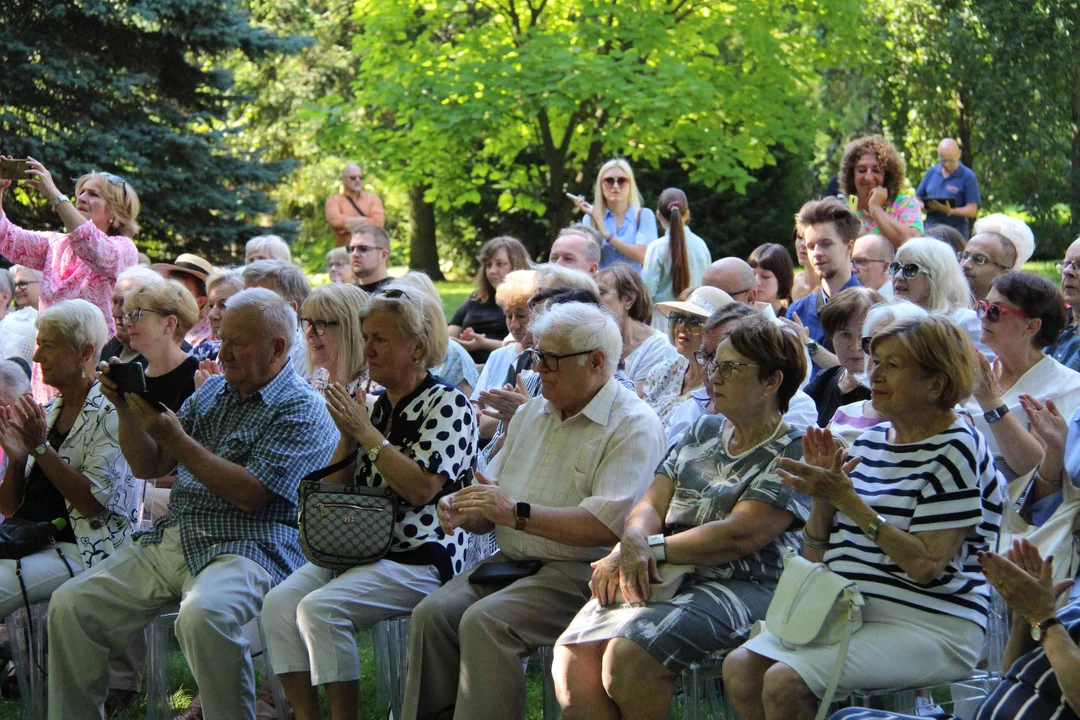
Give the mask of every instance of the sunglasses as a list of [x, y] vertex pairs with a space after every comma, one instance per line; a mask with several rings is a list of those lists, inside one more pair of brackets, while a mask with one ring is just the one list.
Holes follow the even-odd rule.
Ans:
[[356, 253], [363, 254], [374, 251], [381, 249], [375, 246], [355, 245], [349, 245], [348, 249], [350, 253]]
[[967, 251], [959, 251], [957, 254], [957, 259], [961, 264], [967, 260], [970, 259], [974, 265], [980, 267], [984, 266], [988, 263], [1004, 271], [1009, 271], [1013, 268], [993, 261], [986, 255], [981, 253], [971, 253]]
[[984, 300], [976, 302], [976, 312], [979, 318], [985, 318], [993, 323], [997, 323], [1001, 318], [1002, 314], [1012, 315], [1027, 320], [1031, 317], [1021, 311], [1003, 307], [995, 303], [989, 303]]
[[669, 325], [672, 329], [679, 324], [684, 324], [688, 329], [692, 331], [702, 327], [704, 325], [705, 319], [698, 316], [679, 312], [671, 312], [668, 318]]
[[389, 299], [399, 299], [401, 298], [410, 299], [408, 294], [404, 291], [399, 289], [380, 289], [372, 293], [372, 297], [383, 297]]
[[99, 172], [97, 174], [103, 177], [111, 184], [118, 184], [122, 185], [123, 196], [123, 200], [127, 202], [127, 184], [124, 179], [114, 174], [106, 172]]
[[895, 261], [890, 263], [888, 269], [890, 274], [894, 275], [901, 273], [904, 278], [911, 279], [922, 273], [930, 276], [926, 269], [915, 263], [909, 263], [903, 264]]
[[629, 179], [625, 177], [607, 177], [603, 179], [603, 185], [610, 187], [616, 186], [622, 187], [629, 184]]

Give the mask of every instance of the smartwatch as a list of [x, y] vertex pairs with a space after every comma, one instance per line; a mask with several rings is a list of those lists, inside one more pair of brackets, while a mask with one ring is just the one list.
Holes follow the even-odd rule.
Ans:
[[517, 502], [515, 512], [515, 529], [519, 531], [524, 531], [527, 523], [531, 516], [531, 504], [526, 502]]
[[374, 464], [384, 448], [390, 445], [390, 442], [384, 438], [380, 443], [372, 447], [366, 454], [366, 456], [371, 463]]
[[1041, 643], [1046, 636], [1047, 631], [1053, 626], [1062, 624], [1061, 620], [1054, 615], [1050, 618], [1033, 624], [1030, 631], [1031, 636], [1034, 641]]
[[648, 536], [647, 543], [657, 563], [666, 562], [666, 539], [664, 535], [659, 534]]
[[1007, 414], [1009, 413], [1009, 406], [1004, 404], [983, 414], [984, 419], [989, 425], [997, 422]]

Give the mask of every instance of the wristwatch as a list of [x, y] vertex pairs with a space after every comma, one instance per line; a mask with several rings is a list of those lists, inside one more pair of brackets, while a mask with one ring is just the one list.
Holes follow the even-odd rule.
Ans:
[[48, 450], [49, 446], [47, 442], [43, 442], [31, 451], [31, 455], [36, 458], [41, 456], [45, 454]]
[[70, 202], [70, 200], [66, 195], [60, 194], [54, 199], [50, 203], [50, 209], [55, 211], [59, 204], [66, 202]]
[[984, 419], [989, 425], [997, 422], [1007, 414], [1009, 413], [1009, 409], [1008, 405], [1004, 404], [983, 414]]
[[531, 504], [526, 502], [517, 502], [515, 512], [515, 529], [519, 531], [524, 531], [527, 523], [531, 516]]
[[1053, 626], [1062, 624], [1061, 620], [1054, 615], [1050, 618], [1033, 624], [1030, 631], [1031, 636], [1034, 641], [1041, 643], [1045, 637], [1048, 630]]
[[864, 533], [871, 541], [876, 541], [876, 537], [880, 528], [888, 522], [886, 518], [882, 514], [877, 514], [864, 531]]
[[809, 340], [806, 344], [806, 348], [808, 353], [810, 357], [814, 357], [818, 351], [820, 346], [817, 342], [813, 340]]
[[647, 536], [647, 543], [657, 563], [666, 562], [666, 537], [661, 534]]
[[369, 461], [374, 464], [384, 448], [390, 445], [390, 442], [384, 438], [380, 443], [374, 446], [368, 451], [366, 455]]

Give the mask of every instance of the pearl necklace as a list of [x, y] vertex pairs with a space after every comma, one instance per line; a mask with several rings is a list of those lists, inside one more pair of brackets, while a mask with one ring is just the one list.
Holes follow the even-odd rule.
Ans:
[[738, 454], [733, 454], [730, 450], [730, 443], [733, 438], [734, 432], [733, 424], [731, 435], [727, 440], [723, 440], [724, 433], [727, 431], [728, 423], [725, 418], [725, 424], [721, 431], [721, 438], [724, 444], [723, 446], [726, 454], [733, 460], [739, 460], [749, 455], [775, 439], [779, 434], [785, 423], [782, 416], [773, 432], [768, 438], [747, 450]]

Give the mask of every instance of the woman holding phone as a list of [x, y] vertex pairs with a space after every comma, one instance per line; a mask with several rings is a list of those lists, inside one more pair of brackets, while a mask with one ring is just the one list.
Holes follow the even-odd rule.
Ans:
[[597, 176], [594, 192], [594, 201], [591, 205], [581, 196], [571, 196], [579, 209], [585, 214], [584, 223], [598, 230], [605, 237], [601, 255], [600, 270], [618, 262], [628, 263], [640, 274], [648, 245], [658, 237], [655, 213], [644, 206], [630, 165], [625, 159], [617, 158], [609, 161], [602, 166]]

